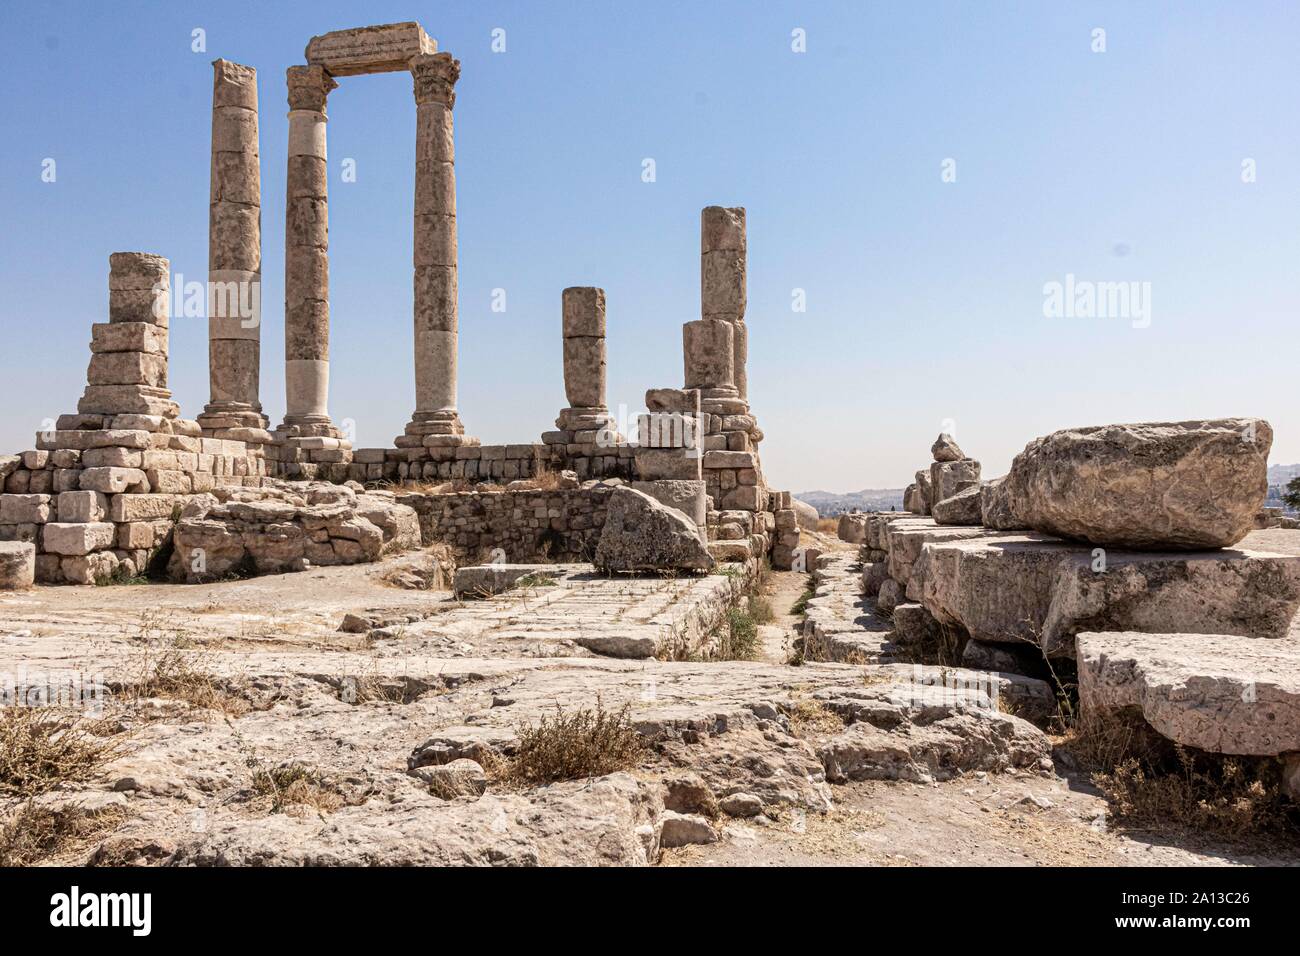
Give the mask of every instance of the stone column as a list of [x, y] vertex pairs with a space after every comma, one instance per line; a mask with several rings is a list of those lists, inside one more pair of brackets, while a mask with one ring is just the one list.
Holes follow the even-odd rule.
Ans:
[[264, 442], [271, 440], [259, 398], [261, 307], [260, 165], [259, 161], [256, 69], [220, 59], [214, 61], [211, 160], [208, 311], [210, 400], [198, 420], [205, 432], [214, 437]]
[[734, 328], [732, 323], [719, 319], [702, 319], [683, 324], [683, 347], [685, 387], [689, 389], [700, 389], [702, 397], [710, 399], [734, 399], [737, 393], [734, 384]]
[[747, 399], [747, 329], [744, 323], [746, 303], [746, 221], [744, 208], [712, 206], [703, 208], [701, 216], [701, 296], [702, 318], [726, 321], [734, 326], [732, 339], [734, 383], [741, 399]]
[[467, 443], [457, 408], [457, 371], [458, 325], [456, 209], [452, 110], [455, 102], [454, 86], [460, 75], [460, 62], [446, 53], [421, 53], [410, 60], [417, 111], [416, 162], [414, 217], [414, 331], [416, 408], [397, 446], [453, 446]]
[[570, 287], [562, 292], [563, 365], [566, 397], [572, 411], [604, 412], [606, 387], [606, 307], [604, 289], [592, 287]]
[[286, 415], [280, 431], [283, 436], [341, 437], [327, 411], [329, 324], [326, 131], [326, 97], [338, 84], [320, 66], [296, 66], [288, 68], [289, 129], [286, 192], [285, 302]]

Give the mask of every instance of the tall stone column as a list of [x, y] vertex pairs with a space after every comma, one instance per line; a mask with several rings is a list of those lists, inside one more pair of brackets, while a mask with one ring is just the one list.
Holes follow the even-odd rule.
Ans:
[[744, 323], [746, 304], [746, 221], [744, 208], [711, 206], [703, 208], [701, 216], [701, 296], [702, 318], [706, 320], [721, 320], [732, 324], [734, 383], [741, 400], [747, 399], [747, 328]]
[[562, 291], [563, 366], [566, 396], [572, 411], [604, 412], [606, 388], [606, 307], [604, 289], [592, 287], [570, 287]]
[[403, 436], [396, 440], [397, 447], [449, 447], [467, 443], [457, 406], [458, 299], [457, 294], [457, 245], [453, 126], [454, 86], [460, 75], [460, 62], [446, 53], [421, 53], [410, 60], [417, 111], [416, 161], [414, 216], [414, 333], [416, 408]]
[[209, 436], [265, 443], [271, 439], [259, 397], [261, 311], [260, 165], [258, 139], [258, 108], [255, 69], [221, 59], [214, 61], [211, 160], [208, 311], [210, 400], [197, 421]]
[[341, 437], [328, 414], [329, 332], [326, 97], [337, 85], [329, 73], [319, 66], [294, 66], [287, 69], [289, 134], [286, 192], [285, 305], [285, 344], [286, 416], [279, 431], [282, 437]]

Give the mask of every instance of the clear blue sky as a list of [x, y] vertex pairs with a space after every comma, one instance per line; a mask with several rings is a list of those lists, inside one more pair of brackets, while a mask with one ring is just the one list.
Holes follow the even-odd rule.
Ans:
[[[483, 442], [534, 441], [563, 405], [559, 295], [565, 285], [601, 285], [608, 291], [610, 405], [640, 409], [646, 387], [682, 384], [681, 324], [699, 316], [699, 209], [706, 204], [745, 205], [749, 224], [750, 399], [764, 429], [763, 464], [773, 485], [796, 490], [902, 486], [923, 463], [943, 420], [955, 420], [959, 442], [995, 476], [1030, 438], [1067, 425], [1253, 414], [1275, 425], [1274, 462], [1300, 461], [1297, 343], [1300, 331], [1300, 12], [1290, 3], [498, 3], [251, 3], [31, 3], [0, 6], [0, 54], [7, 70], [0, 110], [0, 450], [29, 448], [42, 419], [73, 410], [84, 381], [90, 323], [107, 319], [107, 254], [118, 249], [160, 252], [187, 278], [205, 278], [212, 59], [223, 56], [259, 69], [265, 272], [262, 401], [275, 423], [283, 416], [284, 73], [314, 33], [415, 18], [463, 64], [456, 113], [460, 257], [460, 412]], [[333, 417], [355, 419], [360, 445], [388, 445], [412, 412], [411, 271], [414, 108], [408, 75], [345, 78], [329, 101]], [[1045, 319], [1042, 286], [1070, 274], [1089, 280], [1151, 282], [1151, 326], [1140, 330], [1124, 319]], [[207, 401], [205, 320], [173, 322], [171, 385], [188, 418]], [[356, 160], [358, 182], [339, 182], [342, 159]], [[507, 290], [507, 312], [490, 311], [492, 288]], [[40, 181], [44, 158], [57, 160], [57, 183]], [[193, 28], [206, 29], [207, 52], [191, 52]], [[490, 52], [494, 27], [506, 30], [506, 53]], [[657, 161], [657, 182], [641, 182], [643, 158]], [[807, 53], [791, 52], [793, 29], [806, 30]], [[791, 311], [792, 289], [806, 290], [807, 312]], [[1106, 29], [1106, 53], [1091, 52], [1095, 27]], [[956, 159], [957, 182], [941, 181], [944, 159]], [[1256, 160], [1257, 181], [1242, 183], [1244, 158]]]

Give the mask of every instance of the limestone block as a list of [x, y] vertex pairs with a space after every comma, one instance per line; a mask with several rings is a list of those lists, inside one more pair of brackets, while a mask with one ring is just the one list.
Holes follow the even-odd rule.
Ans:
[[75, 523], [52, 522], [45, 525], [42, 535], [42, 546], [44, 551], [64, 555], [84, 555], [96, 551], [112, 547], [115, 539], [116, 526], [109, 522]]
[[708, 502], [704, 481], [678, 480], [632, 481], [630, 487], [649, 496], [665, 506], [679, 510], [692, 519], [701, 528], [705, 528]]
[[699, 449], [701, 431], [698, 417], [675, 412], [651, 412], [638, 416], [637, 443], [643, 447], [650, 448], [668, 448]]
[[90, 554], [61, 557], [60, 570], [63, 581], [70, 584], [92, 585], [109, 578], [115, 573], [120, 562], [113, 552], [102, 550]]
[[213, 108], [236, 107], [253, 111], [258, 110], [256, 72], [254, 68], [222, 59], [213, 60], [214, 73]]
[[211, 151], [215, 153], [226, 152], [251, 152], [255, 154], [258, 149], [258, 117], [255, 110], [214, 106], [212, 111], [211, 144]]
[[146, 469], [144, 472], [151, 490], [161, 494], [187, 494], [192, 492], [192, 484], [190, 476], [183, 472], [172, 470]]
[[1161, 550], [1228, 547], [1254, 529], [1254, 520], [1267, 495], [1267, 462], [1273, 431], [1267, 422], [1250, 417], [1219, 420], [1098, 426], [1060, 431], [1031, 442], [1015, 459], [999, 490], [1010, 503], [1015, 519], [1036, 530], [1105, 546]]
[[457, 328], [457, 273], [455, 267], [439, 266], [417, 266], [414, 271], [415, 327], [420, 330], [448, 332], [455, 332]]
[[169, 261], [164, 257], [148, 253], [126, 252], [115, 252], [110, 255], [110, 272], [109, 285], [110, 291], [131, 290], [149, 290], [161, 285], [169, 287], [170, 281]]
[[426, 34], [419, 24], [414, 21], [335, 31], [312, 37], [305, 50], [305, 57], [309, 65], [322, 67], [335, 77], [383, 72], [406, 71], [412, 56], [436, 53], [436, 42]]
[[36, 549], [33, 543], [14, 541], [0, 541], [0, 591], [26, 589], [34, 586], [36, 571]]
[[180, 504], [179, 499], [169, 494], [139, 494], [116, 495], [109, 500], [108, 517], [113, 522], [129, 522], [171, 517]]
[[81, 468], [58, 468], [53, 470], [53, 477], [51, 493], [55, 494], [79, 489]]
[[702, 480], [702, 457], [697, 450], [689, 449], [655, 449], [638, 447], [633, 450], [637, 475], [644, 480], [672, 479], [677, 480]]
[[698, 417], [700, 408], [700, 393], [698, 389], [684, 389], [659, 388], [647, 390], [645, 398], [646, 407], [651, 412], [677, 412]]
[[948, 433], [941, 433], [932, 446], [931, 451], [933, 460], [937, 462], [949, 462], [961, 460], [966, 457], [953, 438]]
[[[241, 203], [227, 202], [217, 202], [210, 205], [209, 260], [209, 269], [215, 271], [233, 270], [259, 272], [261, 267], [260, 207]], [[290, 208], [295, 209], [307, 200], [291, 200]]]
[[[260, 158], [254, 141], [251, 149], [240, 151], [221, 151], [212, 153], [210, 172], [210, 199], [213, 204], [240, 204], [255, 208], [260, 207]], [[235, 110], [222, 111], [228, 113], [245, 112]]]
[[[447, 213], [423, 212], [415, 217], [414, 254], [414, 266], [422, 267], [454, 268], [457, 264], [457, 250], [458, 234], [455, 214]], [[447, 189], [453, 191], [451, 206], [438, 205], [421, 206], [417, 195], [417, 208], [454, 208], [454, 179], [445, 176], [433, 178], [433, 181], [447, 184]], [[430, 180], [423, 178], [417, 180], [417, 194], [421, 186]]]
[[1195, 633], [1084, 632], [1077, 636], [1080, 701], [1084, 714], [1114, 714], [1136, 710], [1161, 735], [1180, 744], [1208, 752], [1239, 755], [1273, 756], [1297, 750], [1300, 739], [1300, 649], [1293, 641], [1252, 640], [1230, 635]]
[[0, 495], [0, 524], [42, 524], [54, 518], [50, 494], [15, 493]]
[[[962, 625], [973, 638], [996, 643], [1035, 643], [1051, 656], [1074, 656], [1074, 634], [1100, 627], [1154, 633], [1234, 633], [1253, 638], [1285, 638], [1300, 604], [1300, 557], [1250, 550], [1150, 553], [1107, 549], [1099, 556], [1090, 545], [1072, 544], [1034, 534], [1002, 534], [924, 543], [911, 570], [908, 587], [942, 623]], [[891, 531], [890, 574], [894, 572], [898, 535]]]
[[21, 456], [23, 467], [29, 470], [34, 471], [42, 470], [47, 467], [49, 459], [48, 451], [39, 449], [24, 452]]
[[226, 402], [245, 403], [251, 405], [258, 403], [260, 368], [260, 343], [253, 339], [211, 339], [209, 343], [210, 394], [212, 403]]
[[746, 249], [746, 210], [742, 207], [732, 207], [711, 206], [701, 209], [701, 253], [723, 250], [745, 253]]
[[126, 289], [109, 291], [109, 324], [130, 323], [141, 323], [150, 324], [163, 328], [168, 328], [170, 317], [170, 292], [168, 287], [163, 286], [152, 289]]
[[569, 287], [562, 292], [562, 333], [564, 338], [579, 337], [604, 338], [606, 334], [606, 303], [604, 290], [596, 287]]
[[723, 508], [757, 511], [762, 509], [764, 504], [764, 493], [762, 489], [756, 486], [749, 486], [739, 485], [723, 494], [722, 504]]
[[83, 470], [80, 479], [80, 490], [95, 491], [107, 494], [118, 494], [130, 490], [150, 490], [145, 473], [141, 470], [132, 468], [96, 467]]
[[935, 502], [932, 508], [933, 519], [940, 525], [954, 525], [977, 526], [982, 523], [982, 488], [977, 482], [948, 498]]
[[92, 332], [91, 351], [97, 353], [136, 352], [166, 355], [168, 350], [168, 329], [149, 322], [123, 322], [113, 323], [92, 323]]
[[59, 522], [95, 523], [104, 521], [108, 514], [108, 499], [104, 494], [93, 491], [66, 491], [58, 494], [56, 510]]
[[167, 361], [164, 355], [137, 352], [93, 353], [88, 370], [88, 382], [92, 385], [124, 385], [137, 384], [164, 387], [167, 381]]
[[746, 468], [751, 469], [758, 468], [757, 456], [751, 452], [713, 451], [709, 451], [704, 454], [703, 465], [705, 469], [737, 469]]
[[980, 476], [980, 463], [972, 459], [963, 459], [958, 461], [944, 462], [934, 462], [930, 468], [930, 490], [929, 499], [932, 510], [935, 503], [951, 497], [973, 484], [978, 483]]
[[734, 385], [734, 345], [733, 330], [730, 323], [722, 320], [703, 319], [683, 324], [683, 339], [685, 382], [687, 388], [713, 388]]
[[130, 413], [162, 416], [175, 419], [179, 412], [179, 408], [165, 389], [141, 385], [87, 385], [78, 404], [79, 411], [107, 414]]
[[606, 369], [606, 345], [604, 337], [565, 337], [563, 341], [564, 377], [566, 396], [571, 406], [584, 407], [594, 407], [603, 406], [605, 399]]
[[737, 323], [743, 318], [746, 308], [746, 261], [744, 253], [724, 250], [703, 253], [701, 261], [701, 292], [702, 314], [705, 318], [718, 318]]
[[605, 521], [597, 547], [594, 562], [598, 569], [605, 571], [710, 570], [715, 563], [694, 520], [675, 508], [668, 507], [645, 494], [628, 487], [616, 487], [610, 497]]
[[151, 550], [161, 543], [171, 528], [172, 522], [166, 518], [161, 520], [123, 523], [115, 525], [117, 530], [116, 543], [117, 548], [131, 550]]
[[82, 463], [85, 468], [110, 467], [140, 469], [143, 464], [143, 457], [145, 453], [134, 449], [119, 447], [97, 447], [85, 450], [82, 454]]

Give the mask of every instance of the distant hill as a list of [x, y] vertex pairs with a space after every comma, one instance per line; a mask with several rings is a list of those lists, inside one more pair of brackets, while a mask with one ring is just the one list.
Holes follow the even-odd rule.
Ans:
[[1292, 479], [1300, 475], [1300, 464], [1292, 464], [1288, 465], [1270, 465], [1267, 472], [1267, 479], [1270, 486], [1275, 485], [1285, 485]]
[[877, 511], [902, 510], [903, 489], [866, 489], [861, 491], [840, 494], [818, 490], [794, 493], [794, 497], [814, 507], [823, 516], [832, 516], [853, 511]]

